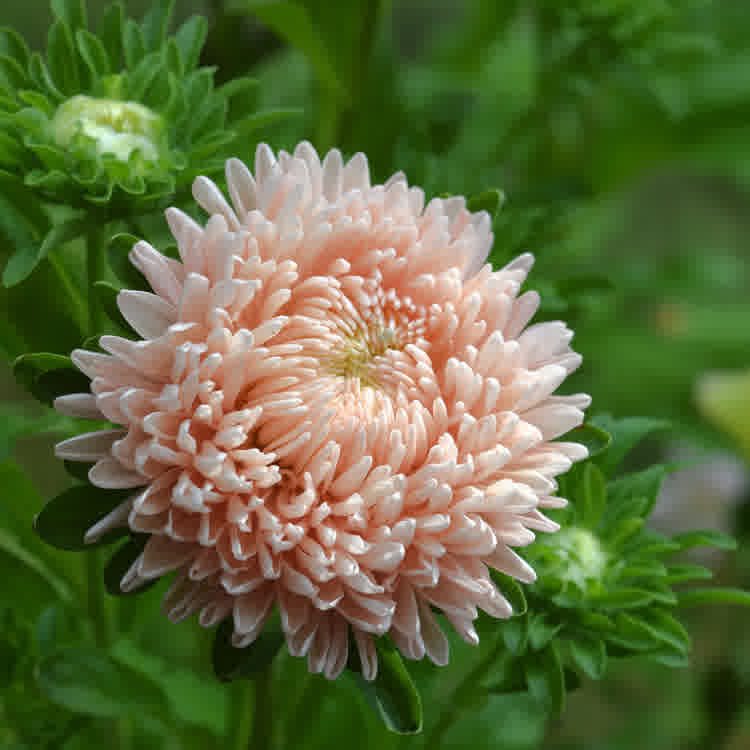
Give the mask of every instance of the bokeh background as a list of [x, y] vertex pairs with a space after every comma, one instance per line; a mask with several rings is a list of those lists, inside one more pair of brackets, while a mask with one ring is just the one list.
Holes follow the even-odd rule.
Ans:
[[[681, 467], [666, 483], [652, 523], [668, 533], [697, 527], [729, 530], [741, 539], [740, 552], [706, 558], [721, 583], [750, 588], [750, 377], [736, 381], [705, 380], [710, 373], [747, 373], [750, 360], [750, 14], [743, 0], [431, 0], [341, 3], [310, 0], [302, 3], [317, 34], [310, 36], [303, 25], [292, 43], [252, 14], [253, 1], [177, 2], [177, 21], [199, 11], [211, 21], [202, 64], [216, 66], [219, 82], [249, 71], [260, 80], [259, 105], [300, 108], [301, 113], [262, 134], [275, 150], [309, 138], [319, 149], [365, 150], [378, 181], [400, 168], [431, 195], [502, 189], [507, 200], [495, 224], [494, 260], [499, 263], [527, 249], [538, 255], [532, 283], [543, 295], [542, 318], [564, 317], [576, 331], [575, 345], [586, 361], [571, 388], [591, 392], [596, 411], [666, 418], [674, 427], [639, 448], [632, 465], [675, 460]], [[602, 750], [743, 749], [750, 747], [750, 612], [714, 607], [684, 613], [695, 641], [691, 669], [679, 671], [636, 663], [614, 665], [603, 682], [588, 682], [571, 695], [565, 716], [546, 726], [522, 707], [503, 716], [502, 747]], [[227, 695], [209, 680], [208, 640], [194, 622], [163, 628], [156, 589], [137, 603], [117, 603], [119, 617], [132, 620], [138, 656], [121, 649], [124, 662], [137, 667], [139, 659], [162, 659], [181, 723], [199, 717], [189, 740], [150, 729], [153, 747], [197, 747], [223, 731]], [[69, 481], [50, 450], [55, 437], [30, 433], [56, 426], [14, 383], [7, 362], [15, 353], [7, 346], [0, 381], [0, 463], [6, 505], [19, 488], [39, 506]], [[85, 747], [79, 744], [47, 745], [57, 716], [30, 682], [0, 696], [0, 748]], [[51, 16], [45, 0], [0, 4], [0, 24], [16, 27], [34, 48], [42, 49]], [[53, 622], [55, 637], [64, 637], [66, 616], [46, 605], [55, 598], [40, 585], [21, 605]], [[0, 308], [7, 319], [23, 313], [22, 286], [11, 295], [0, 288]], [[7, 625], [0, 636], [22, 652], [26, 636]], [[323, 711], [311, 720], [309, 747], [317, 747], [314, 727], [336, 716]], [[148, 2], [126, 2], [128, 13], [139, 18]], [[11, 558], [0, 550], [0, 569], [13, 576]], [[46, 348], [19, 339], [19, 350]], [[94, 19], [105, 4], [89, 0]], [[569, 295], [570, 278], [577, 277], [575, 295]]]

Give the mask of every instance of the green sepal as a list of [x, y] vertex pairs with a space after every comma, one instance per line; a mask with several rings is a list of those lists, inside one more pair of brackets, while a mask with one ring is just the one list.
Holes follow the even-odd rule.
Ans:
[[22, 70], [26, 69], [30, 60], [30, 51], [23, 37], [14, 29], [10, 27], [2, 27], [0, 30], [0, 54], [8, 57], [16, 61]]
[[47, 543], [59, 549], [68, 550], [81, 550], [113, 542], [127, 532], [127, 528], [111, 530], [95, 543], [87, 544], [84, 540], [85, 534], [91, 527], [128, 498], [134, 494], [135, 490], [105, 490], [89, 485], [77, 485], [57, 495], [48, 502], [34, 519], [34, 530]]
[[51, 0], [51, 9], [56, 19], [59, 19], [67, 24], [71, 30], [75, 31], [77, 29], [87, 27], [87, 13], [85, 0]]
[[70, 27], [58, 18], [52, 25], [49, 32], [47, 48], [47, 61], [50, 72], [58, 90], [67, 96], [73, 96], [81, 90], [81, 84], [78, 65], [78, 54], [73, 39]]
[[382, 636], [375, 641], [378, 658], [378, 671], [374, 681], [367, 681], [355, 671], [355, 679], [365, 698], [381, 718], [388, 730], [397, 734], [408, 735], [421, 733], [423, 722], [423, 715], [421, 698], [415, 684], [406, 668], [398, 651], [386, 636]]
[[114, 3], [105, 10], [98, 28], [98, 37], [101, 41], [108, 55], [110, 66], [113, 71], [120, 71], [122, 63], [122, 30], [124, 18], [124, 11], [121, 3]]
[[283, 645], [285, 640], [279, 624], [268, 623], [255, 641], [247, 647], [239, 648], [233, 646], [231, 639], [234, 628], [232, 618], [227, 618], [219, 625], [213, 642], [212, 653], [212, 662], [214, 671], [218, 679], [223, 682], [227, 682], [239, 679], [252, 679], [269, 667]]

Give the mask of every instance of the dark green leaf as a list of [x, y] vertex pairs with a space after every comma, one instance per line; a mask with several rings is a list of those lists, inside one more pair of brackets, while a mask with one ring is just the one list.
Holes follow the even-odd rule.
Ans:
[[556, 649], [551, 646], [538, 653], [529, 653], [526, 657], [525, 665], [526, 677], [529, 692], [533, 698], [539, 702], [554, 715], [561, 713], [565, 703], [565, 682], [561, 662]]
[[165, 694], [158, 685], [141, 674], [115, 661], [105, 653], [89, 646], [65, 648], [44, 659], [39, 665], [38, 684], [43, 693], [53, 702], [77, 713], [110, 718], [145, 715], [164, 722], [169, 715], [169, 706]]
[[689, 591], [678, 592], [677, 597], [679, 606], [700, 606], [710, 604], [733, 604], [745, 606], [750, 606], [750, 592], [734, 588], [718, 587], [713, 588], [694, 589]]
[[201, 51], [206, 39], [208, 31], [208, 23], [204, 17], [196, 15], [191, 17], [180, 26], [174, 37], [181, 53], [185, 71], [190, 72], [197, 66]]
[[580, 443], [586, 447], [589, 453], [589, 458], [593, 458], [598, 456], [610, 447], [612, 440], [611, 435], [605, 430], [591, 423], [586, 423], [575, 428], [566, 434], [565, 439], [567, 441]]
[[528, 638], [532, 649], [537, 650], [543, 649], [554, 637], [559, 632], [562, 627], [561, 623], [553, 624], [548, 622], [542, 615], [536, 614], [530, 618], [528, 629]]
[[91, 72], [93, 79], [111, 72], [110, 60], [106, 50], [101, 40], [90, 32], [84, 29], [79, 29], [76, 33], [76, 42], [81, 55], [85, 63]]
[[66, 23], [71, 30], [75, 32], [79, 28], [87, 28], [87, 17], [86, 4], [85, 0], [51, 0], [51, 8], [55, 17]]
[[90, 389], [90, 381], [88, 377], [76, 369], [62, 368], [58, 370], [50, 370], [38, 376], [31, 387], [31, 393], [37, 400], [51, 407], [55, 398], [61, 396], [76, 393], [88, 393]]
[[106, 281], [97, 281], [94, 285], [94, 289], [101, 306], [112, 321], [122, 327], [125, 331], [132, 332], [131, 328], [121, 313], [117, 304], [117, 296], [122, 289]]
[[154, 0], [151, 4], [150, 8], [143, 20], [142, 25], [143, 37], [148, 49], [152, 51], [159, 49], [167, 37], [168, 29], [174, 5], [174, 0]]
[[3, 273], [3, 282], [6, 287], [11, 287], [26, 279], [48, 254], [81, 234], [85, 229], [85, 222], [77, 219], [72, 220], [54, 225], [47, 234], [40, 246], [27, 246], [19, 248], [10, 258]]
[[68, 356], [47, 352], [37, 352], [17, 356], [12, 365], [13, 373], [18, 383], [30, 390], [33, 386], [34, 382], [39, 375], [48, 371], [75, 367]]
[[365, 681], [361, 676], [356, 675], [357, 682], [366, 698], [382, 719], [385, 725], [390, 731], [400, 734], [416, 734], [421, 731], [423, 722], [421, 698], [415, 684], [405, 667], [400, 655], [394, 646], [382, 637], [376, 640], [378, 659], [378, 670], [376, 679], [372, 682]]
[[38, 247], [41, 241], [36, 237], [41, 227], [32, 225], [29, 220], [10, 199], [0, 194], [0, 236], [4, 236], [14, 251], [5, 267], [3, 274], [3, 283], [6, 288], [14, 284], [17, 273], [15, 266], [23, 266], [27, 265], [26, 257], [33, 257], [39, 252]]
[[70, 27], [60, 20], [56, 20], [50, 29], [48, 38], [47, 61], [51, 75], [59, 91], [68, 96], [72, 96], [80, 92], [81, 88], [78, 65], [78, 54], [75, 47]]
[[84, 540], [84, 536], [88, 529], [105, 516], [128, 497], [135, 494], [136, 490], [105, 490], [89, 485], [79, 485], [64, 491], [49, 501], [36, 517], [34, 523], [35, 530], [44, 541], [60, 549], [71, 550], [81, 550], [102, 544], [110, 543], [128, 531], [117, 529], [107, 533], [98, 541], [89, 545]]
[[125, 288], [135, 290], [150, 290], [150, 286], [144, 276], [131, 263], [127, 256], [139, 239], [130, 234], [121, 233], [113, 236], [107, 246], [108, 259], [112, 270]]
[[732, 551], [737, 548], [737, 541], [732, 537], [719, 531], [711, 530], [700, 530], [679, 534], [671, 537], [671, 541], [678, 545], [681, 551], [697, 547], [711, 547], [717, 549]]
[[76, 462], [65, 460], [64, 465], [66, 470], [70, 476], [84, 483], [88, 483], [88, 473], [94, 463], [84, 462]]
[[0, 53], [0, 83], [7, 81], [7, 84], [13, 89], [25, 88], [27, 85], [27, 79], [25, 71], [17, 60], [6, 54]]
[[644, 517], [649, 516], [655, 504], [664, 479], [673, 467], [657, 464], [645, 470], [629, 474], [610, 482], [608, 486], [610, 501], [618, 502], [626, 497], [641, 497], [647, 499], [643, 512]]
[[132, 70], [141, 62], [146, 55], [147, 50], [140, 26], [133, 19], [129, 19], [124, 22], [122, 34], [122, 42], [125, 59], [128, 68]]
[[603, 641], [598, 638], [581, 636], [571, 639], [570, 644], [570, 651], [574, 664], [588, 676], [593, 679], [601, 679], [606, 670], [607, 662], [607, 654], [606, 647]]
[[479, 194], [472, 196], [467, 199], [467, 209], [471, 212], [487, 211], [493, 220], [505, 201], [505, 195], [500, 189], [491, 189]]
[[12, 166], [19, 164], [23, 161], [23, 150], [18, 140], [5, 133], [0, 132], [0, 164]]
[[528, 632], [526, 619], [520, 617], [498, 624], [504, 644], [508, 650], [515, 654], [520, 654], [525, 651], [528, 639]]
[[122, 31], [124, 16], [122, 5], [119, 3], [115, 3], [107, 8], [104, 13], [99, 28], [99, 36], [105, 49], [106, 49], [112, 71], [119, 72], [121, 67], [122, 47]]
[[646, 437], [654, 432], [667, 430], [671, 427], [667, 421], [655, 419], [636, 417], [620, 419], [615, 419], [608, 415], [598, 415], [590, 421], [593, 425], [607, 431], [612, 437], [612, 443], [606, 452], [601, 454], [596, 461], [606, 475], [611, 475], [634, 446]]
[[676, 564], [667, 566], [665, 582], [671, 585], [692, 581], [709, 579], [713, 577], [712, 571], [705, 567], [700, 565], [690, 564]]
[[230, 681], [238, 679], [252, 679], [269, 667], [284, 643], [284, 636], [281, 630], [267, 625], [262, 633], [250, 646], [243, 648], [235, 648], [230, 641], [234, 628], [232, 618], [223, 621], [217, 630], [213, 645], [212, 656], [213, 667], [216, 675], [221, 681]]
[[156, 583], [156, 579], [134, 590], [126, 592], [121, 589], [120, 582], [135, 560], [141, 553], [148, 539], [148, 535], [139, 535], [132, 538], [120, 546], [108, 562], [104, 570], [104, 582], [107, 592], [113, 596], [123, 596], [139, 594], [147, 590]]
[[0, 29], [0, 55], [6, 56], [14, 59], [22, 70], [26, 69], [29, 63], [30, 57], [30, 52], [28, 46], [23, 38], [15, 29], [8, 27], [4, 27]]
[[492, 568], [490, 572], [493, 580], [510, 604], [513, 609], [513, 617], [525, 614], [527, 610], [527, 604], [525, 595], [523, 590], [516, 580]]

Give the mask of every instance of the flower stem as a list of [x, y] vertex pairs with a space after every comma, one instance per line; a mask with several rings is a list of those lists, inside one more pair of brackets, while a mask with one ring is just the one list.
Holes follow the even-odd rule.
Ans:
[[111, 624], [106, 602], [104, 596], [104, 589], [102, 581], [102, 573], [101, 556], [99, 550], [89, 550], [85, 556], [86, 568], [88, 614], [93, 624], [96, 643], [101, 648], [106, 648], [110, 645], [112, 638]]
[[269, 750], [272, 746], [272, 732], [271, 667], [270, 665], [257, 676], [254, 682], [255, 700], [252, 722], [252, 732], [247, 750]]
[[228, 747], [232, 750], [245, 750], [250, 747], [249, 742], [251, 727], [254, 722], [254, 718], [251, 714], [251, 705], [254, 699], [255, 689], [253, 682], [249, 680], [239, 680], [232, 685], [230, 699], [228, 707], [228, 730], [229, 736], [232, 740]]
[[89, 336], [95, 336], [102, 328], [102, 311], [99, 304], [94, 285], [96, 281], [101, 279], [104, 274], [104, 243], [107, 229], [92, 227], [87, 234], [86, 244], [87, 273], [89, 321]]

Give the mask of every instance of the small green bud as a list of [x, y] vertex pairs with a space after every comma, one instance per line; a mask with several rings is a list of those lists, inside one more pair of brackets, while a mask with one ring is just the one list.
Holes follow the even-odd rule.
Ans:
[[85, 95], [77, 95], [62, 103], [58, 108], [52, 121], [52, 132], [55, 143], [62, 148], [68, 148], [78, 136], [91, 140], [98, 154], [111, 155], [119, 161], [127, 162], [134, 151], [138, 150], [144, 162], [156, 162], [159, 158], [159, 148], [165, 124], [159, 115], [137, 102], [89, 97]]
[[558, 577], [563, 581], [574, 583], [582, 590], [586, 582], [600, 579], [607, 562], [607, 557], [597, 536], [590, 531], [580, 527], [573, 526], [559, 532], [553, 537], [552, 542], [559, 550], [561, 554], [562, 569], [557, 572]]

